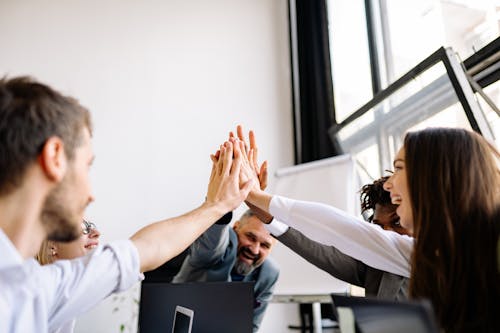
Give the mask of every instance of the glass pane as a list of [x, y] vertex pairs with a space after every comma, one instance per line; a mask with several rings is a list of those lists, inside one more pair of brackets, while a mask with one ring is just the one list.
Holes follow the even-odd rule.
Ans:
[[[403, 138], [406, 132], [431, 127], [457, 127], [471, 130], [470, 124], [463, 108], [460, 103], [442, 62], [439, 62], [411, 80], [405, 85], [377, 104], [364, 115], [350, 123], [339, 131], [337, 137], [343, 149], [357, 158], [362, 159], [364, 167], [372, 177], [381, 176], [381, 171], [390, 168], [395, 154], [401, 146]], [[490, 88], [490, 93], [498, 100], [500, 93], [500, 85]], [[490, 117], [496, 121], [494, 126], [498, 129], [500, 122], [495, 114]], [[476, 105], [471, 107], [477, 108], [480, 106]]]
[[484, 0], [381, 0], [385, 2], [387, 11], [385, 15], [389, 33], [390, 49], [385, 49], [388, 54], [387, 59], [392, 59], [391, 63], [387, 64], [389, 81], [392, 82], [410, 69], [432, 52], [442, 46], [451, 46], [464, 59], [499, 36], [500, 7], [498, 1]]
[[[500, 150], [500, 117], [484, 100], [479, 94], [475, 94], [485, 114], [487, 120], [492, 130], [495, 140], [496, 145]], [[495, 83], [483, 89], [485, 93], [493, 102], [498, 108], [500, 105], [500, 81], [496, 81]]]
[[408, 131], [415, 131], [423, 129], [430, 127], [441, 127], [464, 128], [469, 130], [473, 130], [472, 129], [460, 102], [455, 104], [443, 110], [416, 124], [408, 129]]
[[328, 10], [330, 45], [330, 49], [334, 95], [336, 118], [337, 122], [340, 122], [346, 118], [353, 112], [372, 98], [371, 74], [366, 25], [364, 1], [360, 0], [331, 0], [327, 2]]
[[379, 150], [377, 144], [373, 144], [359, 152], [352, 154], [356, 162], [358, 174], [360, 177], [361, 184], [366, 184], [371, 183], [383, 175], [380, 169], [379, 154]]

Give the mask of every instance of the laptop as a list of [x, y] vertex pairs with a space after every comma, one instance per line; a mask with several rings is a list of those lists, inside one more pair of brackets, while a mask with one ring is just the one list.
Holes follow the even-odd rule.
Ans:
[[[196, 333], [252, 333], [253, 327], [252, 323], [254, 302], [253, 295], [253, 282], [209, 282], [171, 283], [156, 282], [142, 284], [139, 312], [139, 333], [158, 333], [173, 332], [177, 333], [176, 329], [186, 329], [184, 324], [190, 323], [191, 331]], [[179, 306], [192, 311], [177, 311]], [[186, 333], [190, 331], [183, 330], [178, 332]], [[195, 319], [192, 317], [196, 314]]]
[[344, 322], [354, 319], [354, 331], [358, 333], [435, 333], [439, 332], [431, 305], [428, 301], [400, 301], [400, 302], [370, 298], [360, 297], [354, 297], [332, 294], [334, 312], [342, 329], [344, 317]]
[[173, 322], [172, 333], [191, 333], [194, 314], [193, 310], [177, 305], [175, 311]]

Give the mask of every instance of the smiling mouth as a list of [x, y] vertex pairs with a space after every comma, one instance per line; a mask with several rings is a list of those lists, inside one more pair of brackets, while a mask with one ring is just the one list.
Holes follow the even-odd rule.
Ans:
[[401, 197], [402, 196], [396, 195], [392, 196], [391, 197], [391, 203], [395, 205], [400, 205], [402, 200]]
[[259, 259], [259, 255], [255, 255], [250, 252], [250, 251], [246, 249], [242, 249], [240, 253], [240, 258], [245, 261], [250, 262], [248, 263], [253, 264]]
[[91, 250], [97, 247], [99, 245], [96, 243], [91, 243], [84, 246], [84, 247], [89, 250]]

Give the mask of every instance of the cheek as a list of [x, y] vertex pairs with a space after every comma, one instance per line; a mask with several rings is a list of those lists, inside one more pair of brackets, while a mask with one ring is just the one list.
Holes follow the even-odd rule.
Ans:
[[269, 249], [264, 249], [266, 250], [261, 250], [261, 257], [264, 259], [269, 255], [270, 251]]

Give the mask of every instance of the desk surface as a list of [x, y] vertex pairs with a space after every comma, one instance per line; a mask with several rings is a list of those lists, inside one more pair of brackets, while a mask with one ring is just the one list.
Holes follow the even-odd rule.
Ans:
[[[274, 294], [271, 300], [272, 303], [331, 303], [332, 301], [331, 294]], [[349, 295], [346, 293], [337, 293], [340, 295]]]

